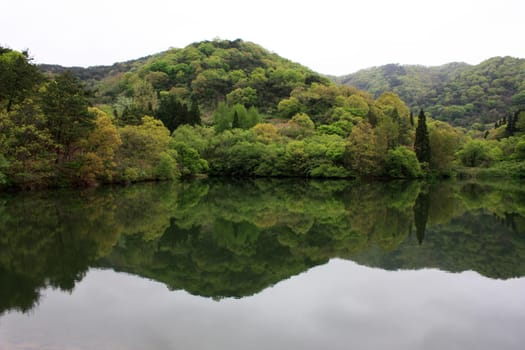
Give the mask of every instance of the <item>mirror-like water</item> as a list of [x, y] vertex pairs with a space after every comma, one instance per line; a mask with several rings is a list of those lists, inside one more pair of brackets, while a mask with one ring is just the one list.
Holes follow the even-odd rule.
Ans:
[[344, 181], [303, 182], [295, 180], [258, 180], [237, 182], [211, 180], [177, 184], [164, 183], [137, 185], [126, 188], [107, 188], [84, 192], [62, 191], [0, 196], [0, 349], [156, 349], [179, 348], [204, 349], [317, 349], [321, 348], [398, 349], [522, 349], [525, 339], [522, 329], [525, 318], [525, 185], [512, 183], [496, 184], [450, 182], [431, 185], [420, 182], [399, 182], [355, 184]]

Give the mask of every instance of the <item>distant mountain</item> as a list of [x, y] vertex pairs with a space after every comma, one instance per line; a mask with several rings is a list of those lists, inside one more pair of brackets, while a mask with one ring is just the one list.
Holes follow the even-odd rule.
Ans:
[[508, 115], [511, 108], [512, 97], [521, 91], [525, 91], [525, 59], [509, 57], [494, 57], [476, 65], [469, 65], [465, 63], [452, 63], [435, 67], [391, 64], [367, 69], [334, 79], [338, 82], [365, 90], [377, 97], [385, 91], [392, 91], [396, 93], [413, 109], [423, 108], [435, 118], [448, 121], [455, 125], [469, 126], [475, 123], [491, 123]]

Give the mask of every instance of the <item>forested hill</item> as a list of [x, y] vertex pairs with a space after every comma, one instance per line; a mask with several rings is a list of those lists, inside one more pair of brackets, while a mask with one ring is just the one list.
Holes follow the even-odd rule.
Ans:
[[353, 87], [337, 84], [305, 67], [270, 52], [255, 44], [238, 40], [214, 40], [195, 43], [181, 49], [173, 49], [147, 57], [106, 67], [78, 68], [67, 70], [59, 66], [35, 66], [27, 53], [0, 47], [0, 187], [32, 188], [69, 185], [90, 186], [102, 183], [121, 183], [206, 175], [242, 177], [300, 177], [343, 178], [363, 176], [405, 178], [453, 175], [458, 167], [494, 167], [492, 173], [501, 176], [525, 177], [525, 107], [524, 70], [516, 67], [524, 61], [508, 58], [490, 60], [476, 67], [457, 64], [436, 68], [390, 66], [388, 85], [413, 105], [423, 106], [436, 117], [443, 116], [465, 123], [480, 120], [484, 122], [512, 112], [511, 116], [494, 124], [474, 125], [468, 129], [456, 128], [433, 118], [427, 119], [422, 109], [415, 115], [396, 93], [384, 92], [375, 98], [369, 93]]
[[433, 67], [391, 64], [367, 69], [334, 79], [338, 82], [365, 90], [371, 93], [376, 97], [387, 91], [392, 91], [396, 93], [411, 107], [415, 109], [422, 107], [437, 119], [448, 121], [455, 125], [470, 126], [475, 123], [490, 124], [508, 115], [512, 97], [521, 91], [525, 91], [525, 59], [509, 57], [494, 57], [474, 66], [463, 63], [452, 63], [441, 66]]
[[[197, 103], [205, 110], [213, 110], [219, 101], [225, 101], [257, 107], [261, 112], [273, 114], [280, 100], [288, 97], [293, 89], [302, 86], [306, 87], [315, 82], [329, 83], [328, 79], [299, 64], [290, 61], [266, 50], [258, 45], [238, 39], [233, 41], [216, 39], [212, 41], [205, 41], [193, 43], [182, 49], [175, 48], [150, 56], [109, 66], [98, 66], [86, 68], [75, 67], [69, 70], [82, 81], [88, 89], [95, 91], [94, 103], [116, 106], [116, 110], [119, 114], [126, 108], [133, 113], [140, 115], [158, 107], [161, 97], [169, 94], [186, 104]], [[53, 74], [60, 73], [67, 68], [54, 65], [40, 65], [43, 71]]]

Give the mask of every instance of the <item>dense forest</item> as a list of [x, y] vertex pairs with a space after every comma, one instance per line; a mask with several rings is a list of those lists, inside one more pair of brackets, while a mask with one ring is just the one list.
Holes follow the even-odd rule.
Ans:
[[508, 116], [509, 110], [508, 106], [512, 104], [512, 99], [517, 97], [521, 91], [521, 99], [525, 90], [525, 59], [509, 57], [494, 57], [474, 66], [463, 63], [452, 63], [441, 66], [433, 67], [391, 64], [367, 69], [333, 79], [343, 84], [354, 86], [369, 92], [376, 97], [387, 91], [394, 92], [412, 108], [423, 108], [431, 114], [434, 119], [447, 121], [456, 126], [471, 127], [485, 130], [496, 122]]
[[473, 175], [524, 176], [525, 170], [522, 161], [525, 157], [525, 91], [514, 95], [510, 101], [503, 100], [509, 116], [498, 121], [488, 130], [455, 128], [445, 122], [430, 118], [422, 108], [414, 113], [395, 92], [383, 92], [378, 97], [353, 87], [335, 84], [319, 74], [270, 52], [255, 44], [242, 41], [215, 40], [195, 43], [181, 49], [173, 49], [151, 56], [107, 67], [65, 69], [57, 66], [35, 66], [27, 53], [0, 47], [0, 185], [27, 188], [66, 186], [90, 186], [102, 183], [125, 183], [203, 175], [242, 177], [307, 177], [338, 178], [373, 177], [410, 178], [459, 174]]

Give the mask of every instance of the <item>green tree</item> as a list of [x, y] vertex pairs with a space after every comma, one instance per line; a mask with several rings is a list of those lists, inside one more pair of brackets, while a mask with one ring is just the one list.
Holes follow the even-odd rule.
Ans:
[[471, 167], [487, 167], [491, 165], [495, 160], [499, 160], [502, 156], [502, 152], [499, 148], [488, 141], [476, 140], [472, 140], [467, 142], [463, 147], [457, 154], [461, 162], [464, 166]]
[[379, 149], [377, 138], [370, 124], [365, 121], [361, 121], [352, 128], [352, 132], [349, 135], [345, 153], [345, 162], [353, 170], [357, 173], [363, 175], [379, 175], [381, 172], [381, 162], [382, 156]]
[[[197, 117], [193, 115], [199, 115], [198, 117], [200, 120], [200, 114], [196, 108], [191, 111], [189, 111], [186, 105], [180, 102], [176, 96], [172, 94], [168, 94], [161, 97], [159, 107], [156, 112], [156, 116], [172, 133], [179, 125], [186, 124], [191, 124], [193, 125], [197, 123], [192, 123]], [[199, 106], [195, 105], [197, 108]]]
[[44, 80], [43, 76], [38, 68], [32, 64], [27, 51], [21, 53], [10, 49], [4, 48], [0, 46], [0, 111], [3, 110], [7, 112], [11, 111], [14, 105], [22, 102], [34, 94], [37, 88]]
[[431, 152], [430, 163], [430, 168], [440, 173], [445, 174], [449, 173], [452, 168], [455, 157], [455, 153], [457, 152], [461, 145], [465, 136], [457, 129], [447, 123], [439, 121], [435, 121], [429, 125], [429, 139]]
[[233, 118], [232, 123], [232, 129], [239, 128], [240, 128], [239, 116], [237, 110], [234, 110]]
[[7, 179], [6, 170], [8, 169], [9, 165], [9, 163], [1, 153], [0, 156], [0, 185], [7, 183]]
[[82, 184], [89, 185], [97, 184], [97, 180], [105, 182], [110, 182], [113, 178], [114, 169], [116, 165], [115, 161], [115, 157], [117, 150], [122, 143], [120, 136], [116, 127], [106, 113], [96, 108], [91, 108], [90, 112], [94, 113], [96, 116], [94, 129], [83, 139], [78, 143], [82, 153], [79, 157], [81, 164], [77, 177]]
[[47, 84], [42, 95], [42, 108], [47, 120], [47, 127], [55, 143], [60, 146], [57, 150], [57, 163], [70, 160], [75, 151], [75, 143], [93, 129], [95, 125], [95, 115], [88, 111], [88, 101], [86, 96], [86, 92], [78, 80], [73, 76], [71, 72], [67, 71], [59, 75]]
[[416, 133], [414, 147], [419, 162], [424, 163], [430, 163], [431, 152], [430, 145], [429, 136], [426, 123], [426, 117], [424, 112], [421, 108], [418, 118], [418, 124], [416, 129]]
[[168, 150], [168, 145], [170, 141], [170, 134], [168, 129], [164, 127], [161, 121], [149, 116], [143, 117], [141, 125], [128, 125], [119, 129], [120, 136], [122, 143], [116, 155], [118, 174], [118, 179], [126, 182], [131, 181], [154, 179], [156, 178], [156, 171], [160, 155], [164, 152]]
[[385, 163], [385, 170], [388, 176], [395, 178], [416, 178], [422, 176], [420, 165], [414, 152], [404, 146], [397, 147], [388, 151]]

